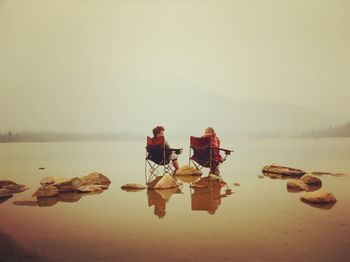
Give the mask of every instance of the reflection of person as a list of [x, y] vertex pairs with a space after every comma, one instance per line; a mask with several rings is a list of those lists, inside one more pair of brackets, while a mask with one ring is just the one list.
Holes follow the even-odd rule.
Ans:
[[212, 127], [208, 127], [207, 129], [206, 127], [205, 134], [202, 136], [205, 137], [210, 136], [210, 145], [213, 150], [212, 149], [213, 156], [212, 156], [214, 160], [212, 164], [211, 162], [211, 168], [210, 173], [218, 175], [220, 174], [218, 166], [223, 160], [218, 148], [220, 148], [220, 139], [217, 137], [215, 132], [213, 128]]
[[[170, 147], [167, 141], [165, 139], [165, 147], [167, 154], [167, 156], [169, 162], [171, 160], [173, 165], [175, 169], [175, 173], [179, 168], [179, 163], [177, 159], [177, 155], [173, 152], [170, 149]], [[155, 137], [157, 137], [164, 136], [165, 128], [161, 126], [157, 126], [152, 130], [154, 138]]]
[[148, 190], [147, 193], [148, 201], [148, 205], [149, 207], [154, 206], [154, 214], [159, 218], [163, 218], [166, 214], [166, 200], [161, 197], [155, 190]]
[[193, 192], [191, 195], [191, 209], [194, 211], [206, 211], [213, 216], [221, 203], [221, 198], [226, 197], [230, 193], [221, 194], [221, 189], [226, 183], [218, 179], [216, 180], [210, 181], [210, 178], [205, 177], [196, 182], [192, 188]]

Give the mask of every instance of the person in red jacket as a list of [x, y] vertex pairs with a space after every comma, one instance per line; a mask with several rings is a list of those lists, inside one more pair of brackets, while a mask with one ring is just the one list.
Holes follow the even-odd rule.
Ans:
[[203, 137], [210, 136], [210, 143], [212, 150], [212, 156], [214, 160], [211, 166], [211, 168], [210, 173], [214, 174], [219, 175], [220, 173], [218, 168], [219, 164], [223, 162], [223, 160], [222, 156], [221, 156], [218, 148], [220, 148], [220, 139], [217, 137], [215, 132], [213, 128], [211, 127], [209, 127], [205, 129], [205, 133], [203, 136]]

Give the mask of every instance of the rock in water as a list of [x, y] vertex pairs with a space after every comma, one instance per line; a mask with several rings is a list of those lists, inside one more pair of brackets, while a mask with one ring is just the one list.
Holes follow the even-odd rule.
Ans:
[[47, 177], [43, 178], [40, 182], [41, 185], [50, 185], [55, 183], [55, 181], [53, 177]]
[[84, 193], [101, 192], [106, 189], [108, 189], [108, 187], [104, 185], [84, 185], [80, 186], [77, 190], [79, 192]]
[[162, 178], [155, 184], [154, 189], [166, 189], [179, 187], [179, 186], [174, 178], [169, 174], [164, 174]]
[[302, 181], [306, 184], [310, 186], [317, 186], [322, 185], [322, 183], [321, 179], [315, 176], [308, 174], [303, 175], [300, 179]]
[[33, 194], [33, 198], [35, 195], [37, 198], [46, 197], [52, 197], [58, 195], [59, 191], [57, 187], [52, 185], [43, 185]]
[[240, 183], [236, 182], [234, 182], [233, 185], [236, 186], [240, 186]]
[[265, 173], [270, 173], [277, 174], [285, 176], [300, 177], [304, 175], [305, 173], [305, 172], [299, 169], [292, 168], [283, 166], [274, 165], [271, 165], [263, 167], [262, 172]]
[[202, 174], [202, 173], [199, 169], [198, 171], [195, 167], [188, 165], [186, 165], [180, 168], [176, 171], [176, 175], [181, 176], [201, 176]]
[[86, 176], [80, 178], [81, 180], [81, 185], [104, 185], [109, 186], [111, 182], [107, 177], [102, 174], [97, 172], [94, 172]]
[[13, 194], [11, 194], [9, 190], [5, 188], [1, 188], [3, 189], [0, 189], [0, 199], [5, 198], [9, 198], [13, 196]]
[[124, 190], [142, 190], [146, 188], [146, 186], [140, 184], [134, 183], [130, 183], [123, 185], [121, 188]]
[[306, 191], [309, 190], [309, 186], [302, 181], [300, 180], [288, 180], [287, 183], [287, 188], [295, 190], [302, 190]]
[[25, 185], [18, 184], [12, 181], [8, 180], [3, 180], [1, 181], [0, 182], [0, 189], [5, 189], [9, 190], [10, 193], [19, 193], [24, 191], [28, 189]]
[[319, 204], [323, 204], [334, 203], [337, 201], [335, 197], [332, 193], [326, 191], [320, 190], [313, 192], [309, 192], [302, 196], [300, 197], [301, 201]]
[[70, 192], [77, 191], [78, 187], [80, 187], [81, 183], [81, 180], [77, 177], [70, 179], [60, 179], [56, 180], [54, 184], [52, 185], [55, 186], [59, 191], [60, 192]]
[[31, 207], [37, 206], [37, 198], [35, 197], [30, 197], [32, 198], [21, 199], [23, 200], [18, 200], [13, 202], [14, 205], [33, 206]]

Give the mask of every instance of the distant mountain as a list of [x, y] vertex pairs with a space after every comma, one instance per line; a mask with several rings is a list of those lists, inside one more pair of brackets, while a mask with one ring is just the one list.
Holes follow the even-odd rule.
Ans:
[[344, 125], [340, 125], [335, 127], [331, 127], [331, 126], [325, 129], [315, 129], [313, 130], [302, 134], [300, 137], [350, 137], [350, 122], [349, 122]]
[[144, 88], [130, 87], [119, 90], [116, 118], [121, 127], [126, 127], [133, 132], [150, 133], [152, 127], [159, 124], [164, 125], [167, 129], [167, 134], [191, 135], [201, 135], [205, 127], [210, 126], [214, 127], [220, 135], [231, 136], [259, 136], [263, 134], [273, 133], [284, 136], [288, 136], [315, 128], [338, 124], [344, 122], [343, 118], [326, 114], [287, 104], [259, 101], [239, 100], [217, 93], [205, 91], [180, 81], [173, 81], [165, 86], [144, 86]]

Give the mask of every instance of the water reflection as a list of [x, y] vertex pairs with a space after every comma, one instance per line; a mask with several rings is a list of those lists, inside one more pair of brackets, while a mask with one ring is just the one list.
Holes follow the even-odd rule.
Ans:
[[89, 195], [93, 195], [103, 193], [101, 192], [87, 193], [81, 194], [83, 193], [72, 192], [68, 192], [66, 193], [61, 193], [54, 197], [46, 197], [36, 198], [34, 197], [27, 199], [15, 201], [13, 203], [14, 205], [29, 206], [49, 207], [53, 206], [59, 202], [72, 203], [77, 202], [84, 196]]
[[[213, 216], [221, 204], [221, 199], [231, 194], [231, 190], [227, 188], [227, 183], [220, 179], [214, 179], [214, 180], [210, 177], [204, 177], [192, 184], [191, 185], [191, 209], [194, 211], [206, 211]], [[227, 189], [224, 194], [221, 194], [221, 190], [225, 185]]]
[[167, 189], [159, 190], [149, 189], [147, 190], [148, 206], [150, 207], [154, 206], [154, 215], [155, 215], [159, 218], [163, 218], [166, 214], [166, 203], [169, 201], [173, 194], [177, 193], [182, 193], [181, 189], [175, 188], [171, 188], [173, 189]]

